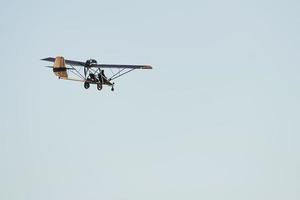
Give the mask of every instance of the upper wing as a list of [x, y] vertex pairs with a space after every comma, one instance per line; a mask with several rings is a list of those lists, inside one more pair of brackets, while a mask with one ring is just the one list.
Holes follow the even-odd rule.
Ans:
[[124, 68], [131, 69], [152, 69], [152, 66], [148, 65], [127, 65], [111, 64], [95, 64], [90, 67], [103, 68], [117, 68], [126, 69]]
[[[123, 68], [132, 69], [152, 69], [152, 66], [148, 65], [128, 65], [110, 64], [93, 64], [89, 67], [102, 68], [118, 68], [125, 69]], [[79, 66], [84, 67], [86, 63], [85, 62], [69, 60], [65, 60], [65, 63], [69, 65]], [[55, 62], [55, 58], [51, 57], [47, 57], [49, 58], [40, 59], [42, 60], [51, 62]]]
[[[65, 60], [65, 63], [69, 65], [80, 66], [84, 67], [85, 66], [85, 62], [76, 61], [70, 60]], [[47, 57], [49, 58], [40, 59], [42, 60], [51, 62], [55, 62], [55, 58], [51, 57]]]

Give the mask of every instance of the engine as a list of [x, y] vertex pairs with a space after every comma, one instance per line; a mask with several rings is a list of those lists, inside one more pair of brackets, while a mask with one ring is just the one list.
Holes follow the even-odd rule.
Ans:
[[85, 66], [87, 67], [97, 64], [97, 61], [94, 59], [90, 59], [86, 61]]

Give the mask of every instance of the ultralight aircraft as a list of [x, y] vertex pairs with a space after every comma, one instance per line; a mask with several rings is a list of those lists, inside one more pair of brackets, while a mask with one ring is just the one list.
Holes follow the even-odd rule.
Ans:
[[[53, 66], [45, 66], [53, 69], [54, 74], [60, 79], [75, 81], [84, 82], [84, 88], [87, 89], [90, 87], [90, 84], [96, 84], [98, 90], [102, 90], [104, 84], [105, 85], [110, 86], [112, 91], [114, 91], [114, 82], [111, 82], [114, 80], [136, 69], [152, 69], [152, 66], [148, 65], [133, 65], [111, 64], [98, 64], [96, 60], [90, 59], [84, 62], [80, 61], [68, 60], [61, 56], [57, 56], [56, 58], [51, 57], [40, 59], [44, 61], [54, 62]], [[110, 77], [107, 77], [104, 72], [103, 68], [109, 68], [112, 72]], [[72, 73], [73, 77], [69, 75]], [[116, 69], [118, 71], [112, 71]]]

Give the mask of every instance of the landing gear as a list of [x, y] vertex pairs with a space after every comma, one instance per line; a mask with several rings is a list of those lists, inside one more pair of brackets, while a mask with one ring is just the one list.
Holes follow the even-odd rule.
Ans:
[[99, 91], [102, 90], [103, 87], [101, 83], [98, 83], [97, 86], [97, 88]]
[[114, 91], [114, 84], [113, 82], [111, 86], [113, 87], [111, 87], [111, 91]]
[[87, 89], [90, 87], [90, 86], [89, 82], [84, 82], [84, 88]]

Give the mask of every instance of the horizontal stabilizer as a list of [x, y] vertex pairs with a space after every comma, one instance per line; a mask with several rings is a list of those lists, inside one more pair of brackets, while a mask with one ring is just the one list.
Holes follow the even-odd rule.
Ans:
[[[70, 70], [76, 70], [73, 68], [65, 67], [65, 69]], [[45, 67], [53, 69], [55, 67], [51, 66], [43, 66]]]
[[[70, 60], [65, 60], [65, 62], [67, 65], [71, 65], [84, 67], [85, 66], [85, 62], [76, 61]], [[40, 59], [44, 61], [55, 62], [55, 59], [57, 58], [50, 57], [42, 59]]]

